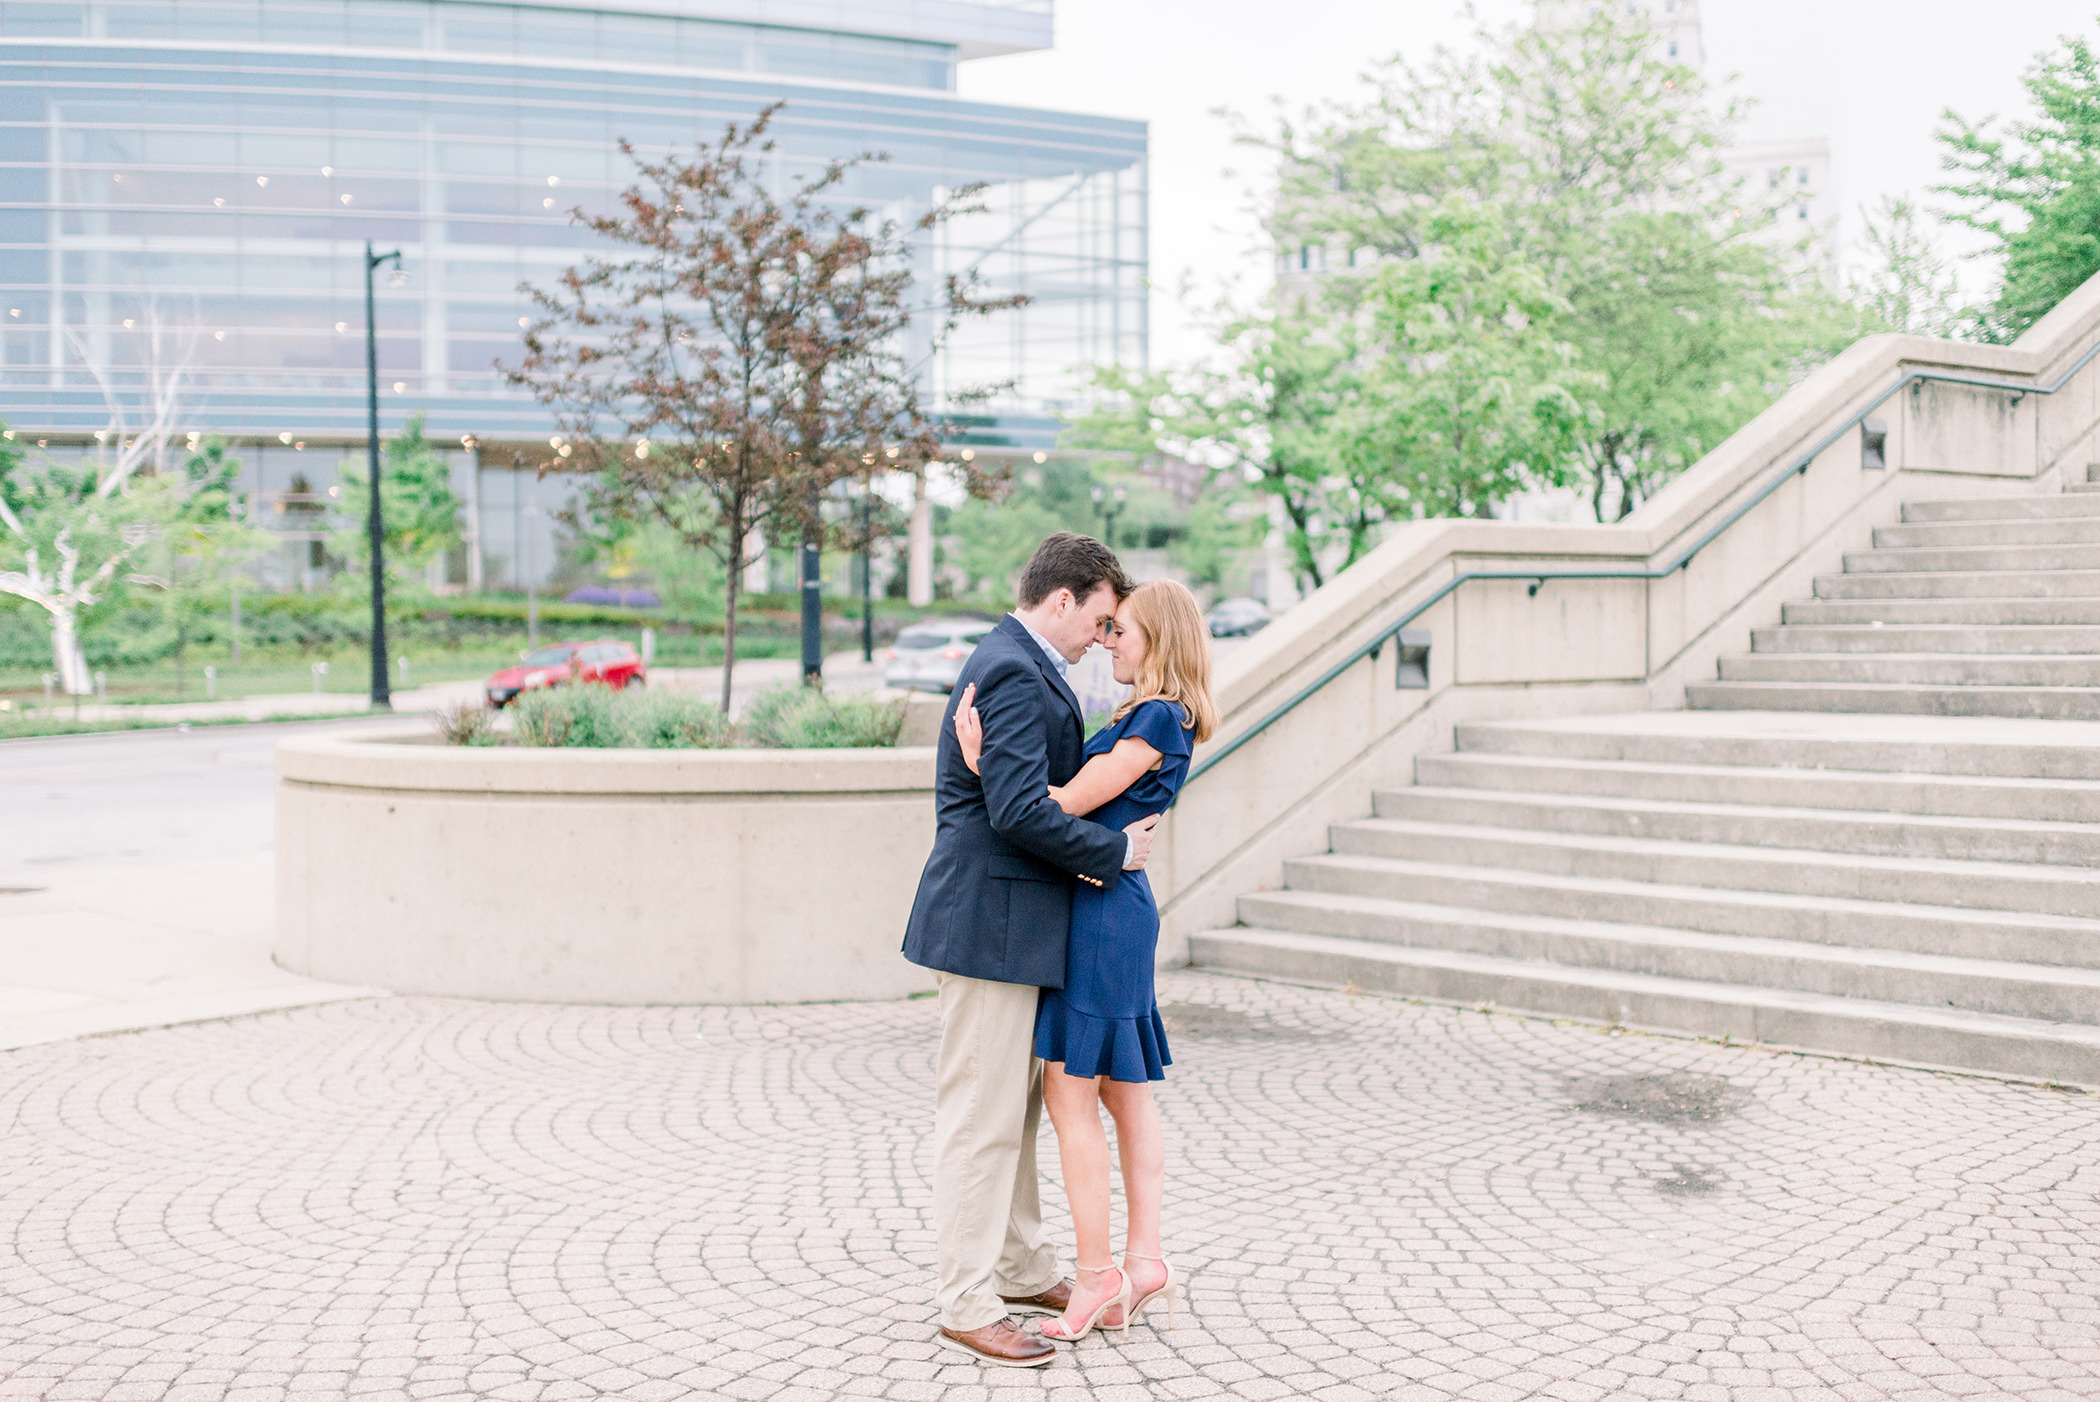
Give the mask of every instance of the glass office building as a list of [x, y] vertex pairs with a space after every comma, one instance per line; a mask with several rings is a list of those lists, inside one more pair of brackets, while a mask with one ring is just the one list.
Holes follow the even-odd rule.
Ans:
[[952, 90], [959, 61], [1049, 45], [1050, 0], [554, 0], [532, 5], [436, 0], [103, 0], [0, 4], [0, 414], [18, 433], [76, 445], [111, 427], [111, 394], [133, 428], [146, 418], [153, 384], [179, 370], [182, 427], [222, 433], [270, 454], [362, 442], [365, 418], [363, 246], [402, 250], [404, 280], [380, 276], [377, 303], [383, 429], [423, 411], [433, 438], [545, 443], [549, 423], [537, 405], [503, 385], [494, 362], [517, 357], [523, 282], [550, 283], [593, 244], [568, 211], [606, 207], [631, 178], [622, 138], [647, 155], [706, 142], [780, 98], [780, 177], [867, 149], [890, 158], [859, 173], [850, 195], [909, 220], [956, 186], [984, 182], [986, 211], [944, 229], [921, 253], [925, 280], [974, 268], [994, 290], [1029, 293], [1028, 307], [967, 328], [929, 368], [929, 392], [1012, 379], [1015, 388], [974, 431], [982, 441], [1037, 447], [1086, 363], [1145, 358], [1145, 129], [1141, 123], [960, 101]]

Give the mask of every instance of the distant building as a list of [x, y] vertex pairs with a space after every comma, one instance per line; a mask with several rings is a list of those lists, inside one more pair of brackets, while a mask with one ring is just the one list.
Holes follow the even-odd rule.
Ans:
[[[694, 147], [781, 98], [776, 169], [782, 180], [869, 149], [891, 158], [856, 174], [844, 195], [907, 223], [956, 187], [983, 184], [982, 209], [923, 241], [921, 281], [974, 272], [992, 293], [1028, 293], [1027, 307], [967, 326], [926, 368], [933, 392], [1006, 381], [1012, 388], [973, 416], [960, 440], [987, 449], [1048, 449], [1076, 366], [1147, 358], [1147, 131], [1141, 122], [961, 100], [954, 91], [958, 63], [1052, 44], [1052, 0], [539, 0], [530, 4], [429, 0], [57, 0], [0, 4], [0, 409], [19, 440], [90, 453], [111, 420], [102, 382], [125, 404], [131, 430], [149, 418], [153, 323], [162, 325], [161, 366], [184, 365], [182, 428], [229, 434], [269, 520], [324, 502], [338, 459], [365, 439], [364, 243], [404, 252], [400, 285], [381, 272], [377, 297], [382, 432], [422, 412], [431, 437], [494, 467], [549, 454], [546, 411], [503, 383], [492, 362], [519, 359], [525, 281], [547, 286], [598, 242], [568, 211], [605, 209], [633, 175], [616, 142], [629, 138], [644, 155]], [[553, 500], [516, 472], [483, 499], [478, 469], [456, 464], [474, 501], [476, 542], [490, 541], [492, 578], [542, 576], [553, 564]]]
[[1724, 153], [1723, 160], [1729, 171], [1743, 179], [1746, 193], [1775, 205], [1774, 222], [1766, 234], [1771, 241], [1790, 249], [1803, 245], [1807, 262], [1828, 277], [1835, 277], [1838, 256], [1837, 215], [1829, 185], [1831, 154], [1827, 138], [1814, 137], [1741, 144]]

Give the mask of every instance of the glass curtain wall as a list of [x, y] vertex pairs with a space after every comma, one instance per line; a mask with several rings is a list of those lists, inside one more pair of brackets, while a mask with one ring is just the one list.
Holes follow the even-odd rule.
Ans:
[[[1137, 123], [955, 101], [925, 65], [953, 63], [937, 46], [783, 30], [817, 68], [789, 79], [760, 27], [451, 3], [0, 4], [0, 409], [17, 429], [79, 435], [110, 426], [112, 396], [135, 427], [153, 384], [180, 375], [185, 425], [266, 443], [363, 437], [363, 243], [404, 251], [405, 282], [381, 276], [377, 298], [384, 427], [423, 411], [433, 436], [529, 440], [548, 431], [539, 409], [502, 385], [493, 363], [517, 357], [523, 282], [550, 282], [592, 244], [568, 211], [605, 208], [630, 177], [621, 138], [650, 154], [694, 146], [779, 98], [780, 177], [869, 148], [891, 159], [860, 174], [848, 195], [911, 219], [950, 189], [984, 181], [986, 211], [952, 226], [923, 252], [926, 277], [975, 268], [992, 290], [1028, 292], [1030, 306], [969, 327], [928, 370], [935, 392], [1012, 380], [1001, 412], [1041, 415], [1074, 393], [1084, 364], [1145, 357], [1145, 127]], [[700, 45], [743, 44], [735, 64]], [[460, 55], [471, 24], [484, 53]]]

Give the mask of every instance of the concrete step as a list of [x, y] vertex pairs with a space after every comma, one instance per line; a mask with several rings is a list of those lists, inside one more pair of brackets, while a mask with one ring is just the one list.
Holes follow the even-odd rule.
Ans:
[[2100, 725], [2076, 722], [1840, 716], [1804, 718], [1767, 713], [1665, 712], [1463, 724], [1454, 729], [1456, 749], [1462, 753], [1659, 764], [1744, 766], [1769, 769], [1847, 770], [1902, 774], [2100, 781]]
[[2068, 493], [2075, 494], [2093, 494], [2100, 493], [2100, 482], [2069, 483], [2064, 490]]
[[1847, 574], [1879, 573], [2083, 571], [2100, 568], [2100, 543], [1879, 549], [1843, 555], [1843, 569]]
[[1791, 601], [1782, 606], [1782, 623], [1789, 626], [1813, 626], [1881, 623], [1886, 626], [1964, 626], [1987, 627], [2055, 626], [2075, 627], [2100, 625], [2100, 598], [2028, 598], [1924, 599], [1888, 598], [1884, 599], [1818, 599]]
[[[1963, 520], [1923, 522], [1876, 528], [1871, 536], [1876, 550], [1963, 547], [2011, 547], [2053, 545], [2100, 545], [2100, 514], [2058, 515], [2006, 520]], [[2079, 503], [2077, 498], [2030, 498], [2030, 500]]]
[[1606, 796], [1552, 794], [1530, 795], [1480, 789], [1417, 786], [1376, 792], [1373, 812], [1378, 818], [1523, 829], [1543, 832], [1850, 853], [1918, 859], [2100, 868], [2100, 825], [1761, 805], [1669, 801]]
[[2037, 496], [2017, 495], [1955, 499], [1906, 503], [1900, 511], [1903, 523], [1963, 521], [2031, 520], [2053, 518], [2100, 517], [2100, 504], [2076, 495]]
[[1686, 705], [1693, 709], [1733, 711], [1776, 710], [1984, 717], [2004, 717], [2083, 721], [2100, 720], [2100, 693], [2085, 687], [1942, 685], [1752, 681], [1723, 681], [1687, 685]]
[[1997, 626], [1921, 625], [1891, 626], [1878, 621], [1856, 625], [1786, 623], [1779, 627], [1752, 630], [1752, 649], [1760, 653], [1909, 653], [2100, 655], [2100, 625], [2001, 625]]
[[1909, 902], [1937, 906], [2088, 918], [2100, 910], [2100, 870], [2000, 862], [1969, 862], [1569, 833], [1369, 817], [1332, 827], [1332, 854], [1394, 858], [1576, 877], [1882, 902]]
[[1196, 933], [1191, 942], [1196, 966], [1237, 973], [1498, 1007], [1840, 1055], [2082, 1084], [2100, 1084], [2100, 1028], [1958, 1010], [1554, 964], [1271, 929], [1237, 928]]
[[1862, 653], [1828, 654], [1775, 652], [1725, 655], [1719, 659], [1720, 681], [1840, 682], [1942, 686], [2077, 687], [2100, 688], [2100, 655], [2025, 656], [1992, 654], [1928, 653]]
[[2100, 1027], [2100, 971], [1732, 935], [1623, 923], [1510, 913], [1334, 893], [1289, 890], [1243, 896], [1237, 905], [1241, 922], [1250, 926], [1597, 969], [1978, 1011]]
[[2100, 783], [2095, 781], [1625, 761], [1465, 752], [1419, 756], [1416, 762], [1417, 784], [1438, 788], [1491, 790], [1523, 795], [1562, 794], [1672, 802], [1706, 802], [1767, 807], [2100, 824]]
[[[1290, 894], [1326, 893], [1507, 914], [1540, 915], [1569, 920], [1648, 926], [1775, 940], [2075, 968], [2100, 973], [2100, 920], [2076, 916], [1946, 908], [1915, 901], [1891, 902], [1573, 875], [1350, 853], [1287, 860], [1284, 873]], [[2066, 1014], [2074, 1020], [2100, 1021], [2100, 997], [2086, 1014]]]
[[2100, 570], [2061, 571], [2048, 569], [2004, 572], [1972, 571], [1953, 568], [1936, 572], [1853, 573], [1815, 576], [1813, 590], [1815, 597], [1830, 600], [1979, 598], [2076, 599], [2100, 598]]

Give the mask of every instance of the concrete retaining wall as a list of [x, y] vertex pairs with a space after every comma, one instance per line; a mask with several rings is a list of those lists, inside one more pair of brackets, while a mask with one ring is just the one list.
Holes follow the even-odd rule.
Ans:
[[932, 986], [931, 975], [904, 962], [898, 950], [919, 874], [933, 841], [932, 750], [723, 751], [474, 750], [415, 743], [396, 727], [366, 736], [292, 738], [279, 744], [277, 960], [300, 974], [403, 992], [505, 999], [629, 1003], [744, 1003], [900, 997]]

